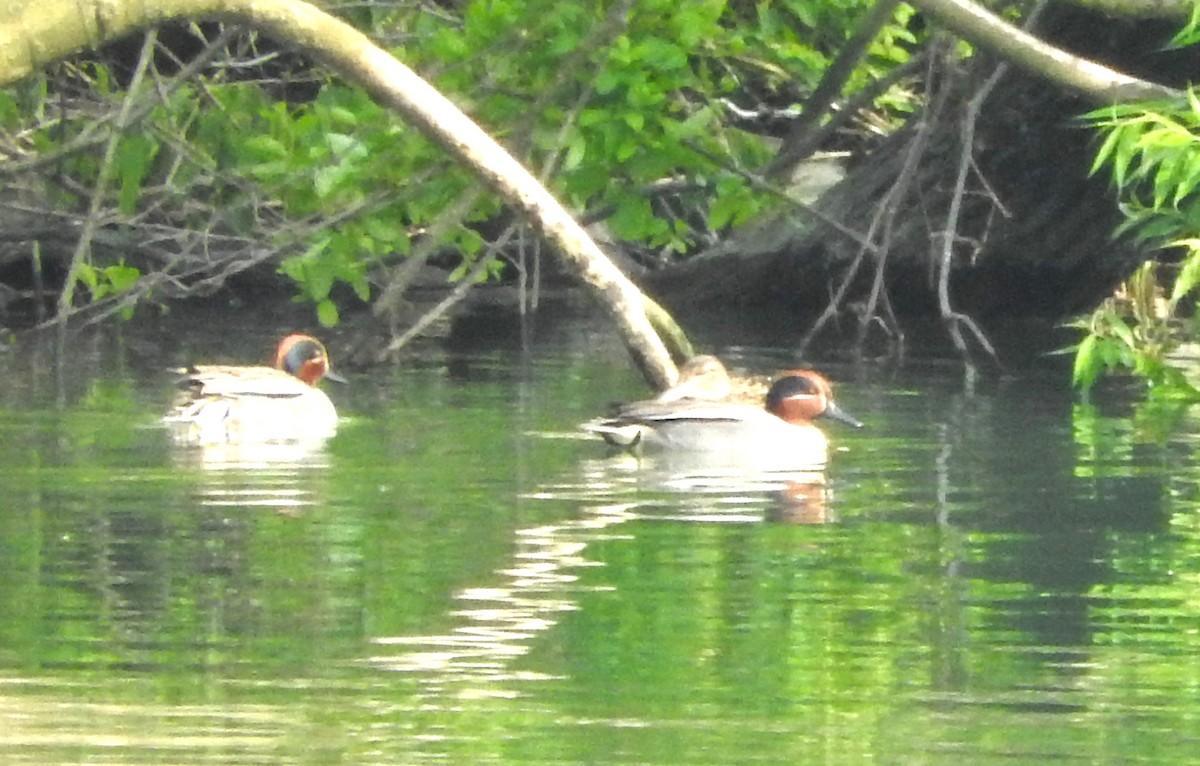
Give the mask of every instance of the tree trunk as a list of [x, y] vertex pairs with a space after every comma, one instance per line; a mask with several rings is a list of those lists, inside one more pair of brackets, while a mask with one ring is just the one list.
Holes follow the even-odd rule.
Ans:
[[[1122, 220], [1106, 177], [1089, 177], [1094, 138], [1077, 119], [1095, 104], [1074, 92], [1068, 92], [1016, 68], [1004, 76], [984, 104], [973, 151], [974, 167], [958, 221], [950, 282], [952, 299], [961, 310], [981, 318], [1034, 315], [1058, 319], [1090, 309], [1147, 256], [1129, 240], [1114, 241], [1111, 233]], [[839, 306], [842, 315], [857, 320], [871, 292], [876, 269], [882, 268], [887, 300], [901, 314], [939, 316], [935, 255], [940, 246], [959, 157], [961, 115], [953, 107], [967, 103], [973, 89], [996, 63], [987, 56], [972, 58], [973, 76], [961, 78], [948, 102], [950, 110], [937, 121], [910, 193], [897, 216], [885, 265], [880, 266], [876, 241], [864, 250], [867, 226], [899, 175], [915, 129], [909, 128], [893, 136], [869, 156], [852, 162], [845, 179], [821, 196], [816, 211], [837, 226], [792, 207], [753, 223], [695, 259], [645, 275], [646, 288], [677, 310], [698, 306], [739, 306], [748, 311], [766, 308], [800, 323], [811, 323], [830, 305], [831, 295], [864, 258]], [[1043, 25], [1059, 44], [1118, 63], [1144, 60], [1160, 43], [1141, 26], [1121, 24], [1070, 8], [1052, 15]], [[858, 233], [859, 240], [843, 234], [838, 226]], [[1176, 58], [1164, 57], [1164, 68], [1178, 63]], [[1170, 83], [1169, 73], [1152, 71]]]

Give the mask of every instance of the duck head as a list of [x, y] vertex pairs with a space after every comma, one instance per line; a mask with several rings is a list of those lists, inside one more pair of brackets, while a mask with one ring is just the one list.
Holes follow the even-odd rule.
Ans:
[[819, 417], [829, 417], [859, 429], [863, 424], [836, 405], [833, 399], [831, 383], [819, 374], [808, 370], [793, 370], [785, 373], [772, 385], [767, 394], [766, 409], [787, 422], [795, 424], [807, 423]]
[[343, 378], [331, 372], [328, 354], [322, 343], [309, 335], [293, 334], [283, 338], [278, 347], [275, 362], [276, 367], [294, 376], [309, 385], [314, 386], [324, 377], [337, 382], [344, 382]]

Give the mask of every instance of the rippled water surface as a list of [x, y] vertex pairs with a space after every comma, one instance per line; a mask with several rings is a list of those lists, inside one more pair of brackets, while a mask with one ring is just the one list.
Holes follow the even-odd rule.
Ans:
[[[0, 764], [793, 763], [1185, 763], [1200, 751], [1200, 487], [1195, 457], [1200, 425], [1186, 413], [1153, 417], [1118, 390], [1085, 407], [1074, 401], [1060, 364], [1027, 365], [968, 384], [956, 363], [923, 357], [884, 366], [811, 359], [837, 381], [839, 403], [869, 425], [859, 431], [828, 425], [834, 450], [826, 470], [788, 475], [729, 472], [610, 455], [575, 428], [610, 402], [646, 393], [617, 341], [595, 316], [545, 318], [525, 337], [507, 324], [422, 343], [396, 369], [351, 374], [348, 387], [329, 388], [344, 421], [325, 451], [199, 452], [173, 449], [155, 419], [172, 397], [168, 367], [198, 355], [215, 360], [262, 358], [282, 329], [260, 323], [188, 336], [186, 327], [120, 328], [75, 339], [61, 368], [47, 347], [25, 341], [0, 356]], [[798, 362], [785, 345], [728, 346], [712, 338], [706, 347], [749, 371], [766, 373]]]

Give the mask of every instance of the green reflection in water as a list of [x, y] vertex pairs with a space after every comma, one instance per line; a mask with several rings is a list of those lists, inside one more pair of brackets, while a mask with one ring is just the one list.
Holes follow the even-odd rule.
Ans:
[[421, 361], [333, 393], [347, 420], [327, 451], [246, 467], [170, 451], [152, 420], [165, 389], [123, 370], [72, 390], [61, 408], [42, 392], [0, 389], [0, 461], [6, 504], [0, 519], [0, 756], [4, 763], [505, 763], [907, 763], [1184, 762], [1195, 752], [1197, 616], [1197, 486], [1179, 441], [1130, 447], [1119, 426], [1087, 445], [1069, 403], [1006, 389], [964, 396], [937, 370], [897, 381], [845, 381], [838, 391], [871, 428], [837, 433], [825, 516], [771, 516], [778, 502], [767, 490], [687, 491], [608, 462], [599, 445], [565, 437], [609, 399], [638, 392], [636, 381], [592, 348], [529, 360], [501, 351]]

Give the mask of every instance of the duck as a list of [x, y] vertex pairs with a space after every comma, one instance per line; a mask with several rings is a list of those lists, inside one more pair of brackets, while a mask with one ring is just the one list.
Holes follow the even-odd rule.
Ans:
[[660, 402], [672, 402], [687, 399], [699, 399], [709, 401], [719, 401], [727, 398], [731, 392], [731, 379], [725, 366], [716, 356], [704, 354], [692, 357], [680, 366], [677, 382], [657, 395], [654, 400]]
[[864, 425], [834, 403], [831, 382], [813, 370], [798, 369], [782, 372], [767, 390], [763, 407], [736, 401], [713, 400], [704, 397], [719, 391], [720, 386], [709, 381], [702, 385], [683, 378], [674, 388], [691, 384], [682, 397], [677, 390], [667, 396], [623, 405], [611, 416], [583, 424], [584, 429], [599, 436], [611, 445], [635, 451], [646, 449], [662, 451], [770, 457], [773, 462], [788, 461], [823, 464], [828, 444], [825, 434], [811, 421], [824, 416], [858, 429]]
[[719, 358], [713, 355], [704, 354], [691, 357], [680, 366], [678, 379], [675, 385], [663, 391], [653, 399], [662, 402], [678, 401], [682, 399], [697, 399], [707, 401], [734, 401], [757, 404], [762, 401], [770, 386], [770, 380], [759, 377], [731, 376]]
[[285, 336], [278, 345], [273, 366], [205, 365], [190, 366], [179, 371], [180, 394], [169, 413], [163, 419], [177, 443], [201, 446], [218, 444], [322, 441], [332, 436], [336, 430], [339, 415], [330, 399], [317, 385], [322, 378], [343, 382], [343, 378], [331, 372], [328, 352], [323, 344], [312, 336], [298, 333]]

